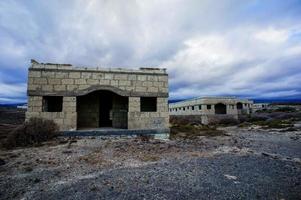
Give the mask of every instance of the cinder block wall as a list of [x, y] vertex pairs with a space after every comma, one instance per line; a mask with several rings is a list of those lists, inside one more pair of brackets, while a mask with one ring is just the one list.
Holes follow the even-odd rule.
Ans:
[[[164, 69], [150, 68], [141, 68], [138, 70], [134, 70], [115, 68], [110, 69], [106, 68], [74, 67], [70, 65], [58, 64], [45, 64], [32, 61], [28, 74], [28, 110], [26, 114], [26, 119], [33, 117], [41, 117], [54, 120], [60, 126], [61, 130], [77, 129], [77, 97], [86, 95], [92, 92], [100, 90], [110, 91], [116, 94], [124, 97], [128, 97], [127, 128], [132, 129], [157, 128], [168, 128], [168, 75]], [[63, 108], [62, 112], [43, 112], [43, 96], [63, 96]], [[140, 97], [157, 97], [157, 112], [140, 112]], [[122, 114], [117, 112], [114, 116], [120, 119]], [[123, 123], [121, 118], [118, 123]]]
[[168, 99], [166, 98], [157, 98], [157, 111], [155, 112], [140, 112], [140, 98], [138, 97], [130, 97], [129, 100], [129, 108], [128, 117], [129, 121], [128, 125], [129, 129], [134, 129], [136, 128], [141, 129], [145, 128], [150, 129], [167, 129], [169, 126], [169, 118], [168, 107], [166, 106], [168, 103]]
[[42, 96], [28, 96], [28, 109], [26, 113], [26, 120], [27, 120], [32, 117], [39, 117], [53, 120], [59, 125], [61, 130], [69, 130], [76, 129], [77, 116], [76, 109], [76, 97], [63, 97], [63, 108], [62, 112], [43, 112], [42, 109]]
[[[210, 121], [225, 117], [232, 117], [236, 119], [238, 119], [238, 115], [241, 114], [246, 114], [250, 113], [250, 112], [253, 102], [246, 99], [241, 99], [230, 97], [204, 97], [202, 98], [197, 98], [189, 100], [179, 102], [175, 103], [169, 105], [169, 111], [170, 115], [198, 115], [201, 117], [203, 125], [204, 124], [208, 124]], [[225, 105], [226, 107], [226, 114], [215, 114], [215, 105], [220, 103]], [[243, 107], [241, 110], [237, 110], [237, 103], [242, 103]], [[208, 107], [209, 104], [212, 108], [208, 109], [207, 105]], [[201, 109], [199, 109], [199, 106], [201, 106]], [[175, 108], [177, 108], [177, 111], [175, 111]], [[194, 109], [191, 108], [194, 107]]]

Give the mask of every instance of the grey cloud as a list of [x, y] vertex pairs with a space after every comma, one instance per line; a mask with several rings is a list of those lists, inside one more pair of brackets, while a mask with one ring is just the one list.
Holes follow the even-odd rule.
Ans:
[[[300, 26], [297, 26], [301, 20], [301, 7], [299, 2], [294, 0], [282, 1], [245, 1], [233, 0], [221, 1], [199, 0], [183, 1], [129, 1], [125, 3], [115, 0], [108, 1], [104, 0], [100, 1], [93, 0], [41, 1], [37, 0], [29, 1], [14, 0], [16, 1], [1, 1], [0, 6], [0, 43], [0, 71], [5, 74], [12, 69], [23, 69], [23, 83], [25, 83], [26, 74], [24, 69], [28, 66], [31, 58], [46, 62], [70, 63], [76, 65], [122, 67], [156, 66], [167, 67], [170, 75], [171, 98], [185, 97], [205, 95], [228, 94], [248, 95], [254, 97], [261, 96], [263, 92], [269, 96], [280, 95], [299, 94], [299, 82], [294, 76], [300, 72], [298, 59], [301, 51]], [[4, 76], [0, 79], [0, 84], [7, 84], [13, 80]], [[7, 94], [0, 90], [1, 98], [13, 98], [11, 94]], [[24, 85], [19, 85], [20, 81], [16, 81], [15, 87], [24, 89]], [[281, 43], [277, 42], [284, 36], [289, 37]], [[276, 88], [278, 83], [280, 89]], [[254, 38], [256, 33], [258, 38]], [[274, 37], [265, 37], [270, 35]]]

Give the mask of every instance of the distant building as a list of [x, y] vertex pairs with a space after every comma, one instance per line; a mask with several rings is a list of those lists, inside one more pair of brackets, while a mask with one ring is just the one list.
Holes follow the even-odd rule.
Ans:
[[37, 117], [54, 120], [59, 126], [61, 130], [96, 129], [94, 128], [108, 127], [122, 129], [141, 129], [168, 130], [169, 124], [168, 101], [168, 76], [165, 69], [153, 68], [141, 68], [136, 70], [115, 68], [97, 68], [77, 67], [67, 64], [59, 64], [39, 63], [33, 60], [29, 69], [28, 80], [28, 109], [26, 114], [26, 118]]
[[269, 103], [254, 103], [252, 107], [253, 112], [255, 112], [259, 110], [265, 110], [269, 108]]
[[207, 124], [211, 121], [216, 119], [220, 117], [232, 117], [237, 119], [239, 114], [248, 114], [252, 112], [253, 101], [245, 99], [241, 99], [233, 97], [202, 97], [200, 98], [196, 98], [178, 102], [169, 104], [169, 111], [170, 115], [197, 115], [201, 116], [203, 124]]
[[22, 109], [27, 110], [28, 106], [29, 105], [26, 104], [22, 105], [18, 105], [17, 107], [18, 109]]

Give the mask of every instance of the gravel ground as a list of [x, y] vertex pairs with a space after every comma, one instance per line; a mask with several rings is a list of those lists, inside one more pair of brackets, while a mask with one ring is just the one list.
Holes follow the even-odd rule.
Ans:
[[230, 127], [223, 129], [227, 132], [225, 136], [209, 137], [203, 136], [195, 140], [172, 140], [162, 141], [153, 139], [148, 142], [132, 137], [84, 138], [62, 142], [62, 140], [50, 142], [41, 147], [17, 149], [10, 151], [1, 151], [0, 156], [6, 163], [0, 167], [0, 199], [137, 199], [301, 199], [301, 131], [287, 132], [280, 132], [276, 130], [262, 130], [255, 127], [244, 128]]

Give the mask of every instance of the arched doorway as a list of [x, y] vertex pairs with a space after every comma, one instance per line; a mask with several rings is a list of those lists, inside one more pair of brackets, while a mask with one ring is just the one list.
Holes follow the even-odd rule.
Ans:
[[226, 114], [227, 113], [226, 109], [227, 111], [226, 106], [227, 105], [220, 103], [219, 103], [214, 106], [215, 110], [215, 114]]
[[128, 97], [121, 96], [113, 92], [106, 90], [98, 90], [100, 91], [95, 91], [85, 95], [77, 97], [77, 129], [94, 128], [106, 127], [121, 128], [127, 128], [128, 99]]
[[239, 101], [236, 105], [237, 109], [239, 110], [243, 109], [243, 104], [240, 102]]

